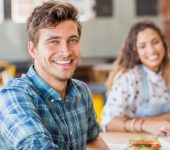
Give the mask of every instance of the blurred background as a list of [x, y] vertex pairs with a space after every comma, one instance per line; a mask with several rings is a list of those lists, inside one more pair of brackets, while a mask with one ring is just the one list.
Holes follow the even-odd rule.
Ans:
[[[98, 58], [111, 59], [116, 56], [121, 47], [123, 41], [131, 24], [135, 22], [140, 19], [151, 19], [155, 22], [162, 27], [163, 25], [162, 18], [160, 12], [160, 4], [162, 0], [64, 0], [70, 2], [76, 5], [80, 12], [80, 18], [83, 23], [83, 32], [81, 41], [82, 53], [82, 58]], [[25, 30], [25, 22], [27, 17], [35, 6], [42, 2], [42, 0], [0, 0], [0, 38], [0, 59], [11, 61], [29, 61], [30, 58], [27, 52], [27, 36]], [[170, 0], [163, 0], [168, 1]]]
[[[157, 23], [161, 28], [165, 28], [163, 18], [162, 7], [167, 7], [163, 10], [167, 10], [166, 14], [170, 14], [169, 0], [63, 0], [73, 3], [78, 9], [80, 13], [80, 19], [83, 25], [83, 32], [81, 40], [81, 50], [82, 48], [81, 64], [90, 64], [107, 63], [111, 63], [117, 55], [119, 51], [126, 36], [130, 26], [135, 22], [141, 19], [150, 19]], [[30, 57], [27, 51], [27, 40], [26, 27], [25, 23], [27, 18], [30, 14], [32, 10], [35, 6], [40, 4], [44, 0], [0, 0], [0, 60], [7, 61], [11, 63], [15, 63], [18, 67], [25, 66], [30, 63]], [[108, 65], [106, 66], [108, 70]]]
[[[104, 104], [106, 88], [105, 89], [104, 83], [112, 66], [112, 63], [116, 57], [118, 53], [121, 48], [130, 26], [135, 22], [142, 19], [150, 19], [154, 21], [158, 25], [159, 25], [166, 34], [168, 42], [170, 39], [170, 0], [64, 0], [74, 4], [78, 9], [80, 13], [80, 19], [83, 25], [83, 30], [82, 34], [81, 43], [82, 54], [80, 64], [75, 73], [74, 77], [79, 79], [87, 83], [92, 91], [94, 98], [94, 104], [95, 102], [98, 108], [95, 110], [100, 114], [103, 104]], [[13, 69], [12, 76], [19, 77], [21, 74], [26, 72], [31, 63], [31, 59], [27, 51], [27, 40], [26, 27], [25, 23], [27, 18], [34, 7], [42, 2], [44, 0], [0, 0], [0, 66], [2, 71], [11, 65], [16, 68]], [[5, 64], [5, 67], [2, 65]]]

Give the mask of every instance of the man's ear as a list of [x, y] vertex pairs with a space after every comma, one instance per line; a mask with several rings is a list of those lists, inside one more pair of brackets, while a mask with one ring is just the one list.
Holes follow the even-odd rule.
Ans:
[[31, 41], [29, 41], [28, 44], [28, 50], [30, 55], [34, 60], [36, 56], [36, 49], [35, 44]]

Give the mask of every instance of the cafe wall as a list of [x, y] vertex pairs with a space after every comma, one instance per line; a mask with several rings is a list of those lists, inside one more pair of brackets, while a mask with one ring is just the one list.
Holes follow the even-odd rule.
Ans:
[[[155, 22], [162, 27], [161, 19], [159, 14], [155, 15], [151, 15], [137, 16], [136, 13], [136, 0], [112, 0], [112, 14], [107, 16], [103, 16], [97, 17], [89, 21], [83, 23], [83, 29], [81, 41], [82, 55], [83, 58], [96, 57], [96, 58], [100, 57], [105, 58], [116, 57], [129, 28], [131, 24], [137, 21], [137, 20], [149, 18]], [[0, 24], [0, 60], [15, 61], [25, 61], [30, 60], [27, 50], [27, 36], [25, 30], [25, 24], [17, 24], [12, 22], [11, 19], [5, 19], [3, 23]]]

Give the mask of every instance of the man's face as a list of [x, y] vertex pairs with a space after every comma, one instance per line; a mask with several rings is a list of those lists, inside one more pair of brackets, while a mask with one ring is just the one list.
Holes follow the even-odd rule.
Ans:
[[80, 37], [79, 37], [76, 24], [72, 21], [68, 20], [60, 23], [55, 27], [40, 29], [39, 34], [39, 39], [36, 48], [32, 42], [28, 43], [28, 48], [31, 56], [33, 57], [34, 61], [35, 68], [39, 75], [46, 81], [53, 80], [53, 79], [61, 81], [66, 81], [72, 77], [75, 70], [78, 64], [79, 59], [80, 55]]

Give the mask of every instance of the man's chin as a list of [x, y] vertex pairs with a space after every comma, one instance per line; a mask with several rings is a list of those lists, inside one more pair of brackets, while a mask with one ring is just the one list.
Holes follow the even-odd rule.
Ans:
[[66, 75], [61, 76], [60, 79], [62, 81], [67, 81], [73, 77], [73, 74], [69, 75], [66, 76]]
[[69, 78], [60, 78], [60, 81], [66, 82], [67, 81], [70, 79], [71, 79], [71, 77]]

